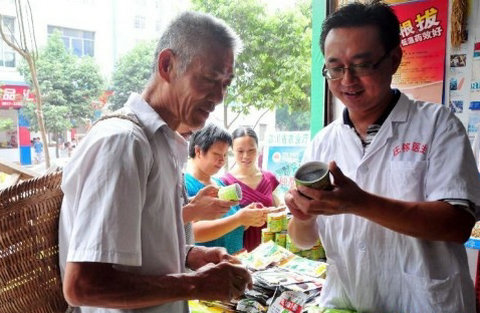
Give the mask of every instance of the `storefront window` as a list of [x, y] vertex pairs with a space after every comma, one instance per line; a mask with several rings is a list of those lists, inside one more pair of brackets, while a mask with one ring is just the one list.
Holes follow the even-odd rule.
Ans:
[[48, 33], [50, 37], [56, 29], [61, 32], [63, 41], [66, 49], [75, 55], [80, 57], [88, 55], [94, 57], [94, 43], [95, 33], [93, 32], [81, 30], [66, 28], [54, 26], [48, 26]]
[[[15, 54], [14, 50], [10, 47], [2, 40], [0, 40], [0, 67], [11, 67], [11, 68], [15, 67]], [[3, 29], [8, 38], [13, 42], [14, 40], [14, 35], [15, 31], [14, 24], [15, 19], [12, 17], [2, 16], [2, 23]]]

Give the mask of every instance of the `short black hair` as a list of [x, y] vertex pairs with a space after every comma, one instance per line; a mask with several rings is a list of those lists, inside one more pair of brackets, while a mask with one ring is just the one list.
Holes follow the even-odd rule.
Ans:
[[189, 140], [189, 155], [191, 158], [195, 158], [195, 147], [199, 147], [202, 152], [206, 153], [214, 143], [219, 142], [224, 142], [228, 144], [228, 146], [232, 146], [232, 138], [228, 132], [222, 128], [217, 126], [213, 124], [208, 124], [208, 125], [192, 134]]
[[322, 24], [322, 29], [320, 39], [320, 45], [322, 53], [324, 54], [325, 44], [325, 40], [330, 30], [337, 28], [359, 27], [368, 26], [373, 26], [377, 28], [379, 32], [381, 41], [384, 47], [386, 53], [391, 51], [396, 47], [400, 45], [400, 25], [397, 17], [390, 6], [378, 0], [375, 0], [367, 4], [357, 2], [345, 5], [327, 17]]
[[232, 139], [234, 140], [237, 138], [241, 137], [248, 136], [254, 139], [258, 147], [258, 138], [256, 133], [251, 127], [247, 127], [243, 126], [234, 130], [232, 134]]

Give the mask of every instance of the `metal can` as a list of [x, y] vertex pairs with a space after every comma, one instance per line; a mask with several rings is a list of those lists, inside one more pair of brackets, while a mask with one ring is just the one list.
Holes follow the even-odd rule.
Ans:
[[275, 233], [275, 242], [276, 244], [285, 248], [286, 246], [286, 239], [287, 233], [286, 231], [283, 231]]
[[238, 201], [242, 199], [242, 191], [240, 186], [238, 183], [234, 183], [234, 184], [226, 186], [219, 188], [218, 193], [218, 198], [223, 200], [230, 201]]
[[326, 253], [323, 246], [320, 246], [319, 251], [320, 249], [320, 259], [326, 259]]
[[284, 212], [285, 216], [283, 220], [283, 230], [287, 231], [288, 225], [288, 221], [286, 211], [285, 214]]
[[287, 233], [286, 242], [286, 249], [294, 253], [300, 252], [301, 251], [292, 241], [289, 235]]
[[283, 230], [284, 224], [283, 219], [287, 216], [283, 213], [269, 213], [267, 216], [267, 226], [269, 230], [275, 233]]
[[312, 250], [310, 249], [306, 250], [301, 251], [302, 258], [303, 257], [308, 259], [312, 259]]
[[312, 248], [312, 256], [311, 256], [313, 260], [325, 259], [325, 252], [322, 246], [318, 245], [317, 245], [313, 247]]
[[267, 228], [263, 228], [262, 230], [261, 237], [261, 242], [264, 243], [270, 241], [274, 241], [275, 239], [275, 233], [271, 231]]

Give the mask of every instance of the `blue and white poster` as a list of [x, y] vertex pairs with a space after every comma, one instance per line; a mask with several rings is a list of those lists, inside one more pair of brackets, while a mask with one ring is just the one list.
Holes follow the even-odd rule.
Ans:
[[279, 196], [281, 196], [294, 185], [294, 174], [300, 165], [302, 160], [304, 151], [309, 141], [310, 132], [295, 131], [297, 132], [277, 132], [267, 137], [267, 144], [265, 147], [262, 167], [267, 170], [273, 173], [279, 181], [280, 185], [277, 190]]

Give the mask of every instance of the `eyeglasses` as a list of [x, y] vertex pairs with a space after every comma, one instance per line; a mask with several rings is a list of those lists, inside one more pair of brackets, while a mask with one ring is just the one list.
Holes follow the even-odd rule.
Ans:
[[322, 75], [326, 78], [330, 80], [337, 80], [343, 78], [347, 70], [349, 70], [351, 74], [357, 76], [357, 77], [370, 75], [374, 73], [382, 62], [386, 59], [390, 52], [386, 52], [376, 63], [367, 62], [358, 64], [353, 64], [347, 67], [336, 67], [328, 68], [324, 65], [322, 71]]

